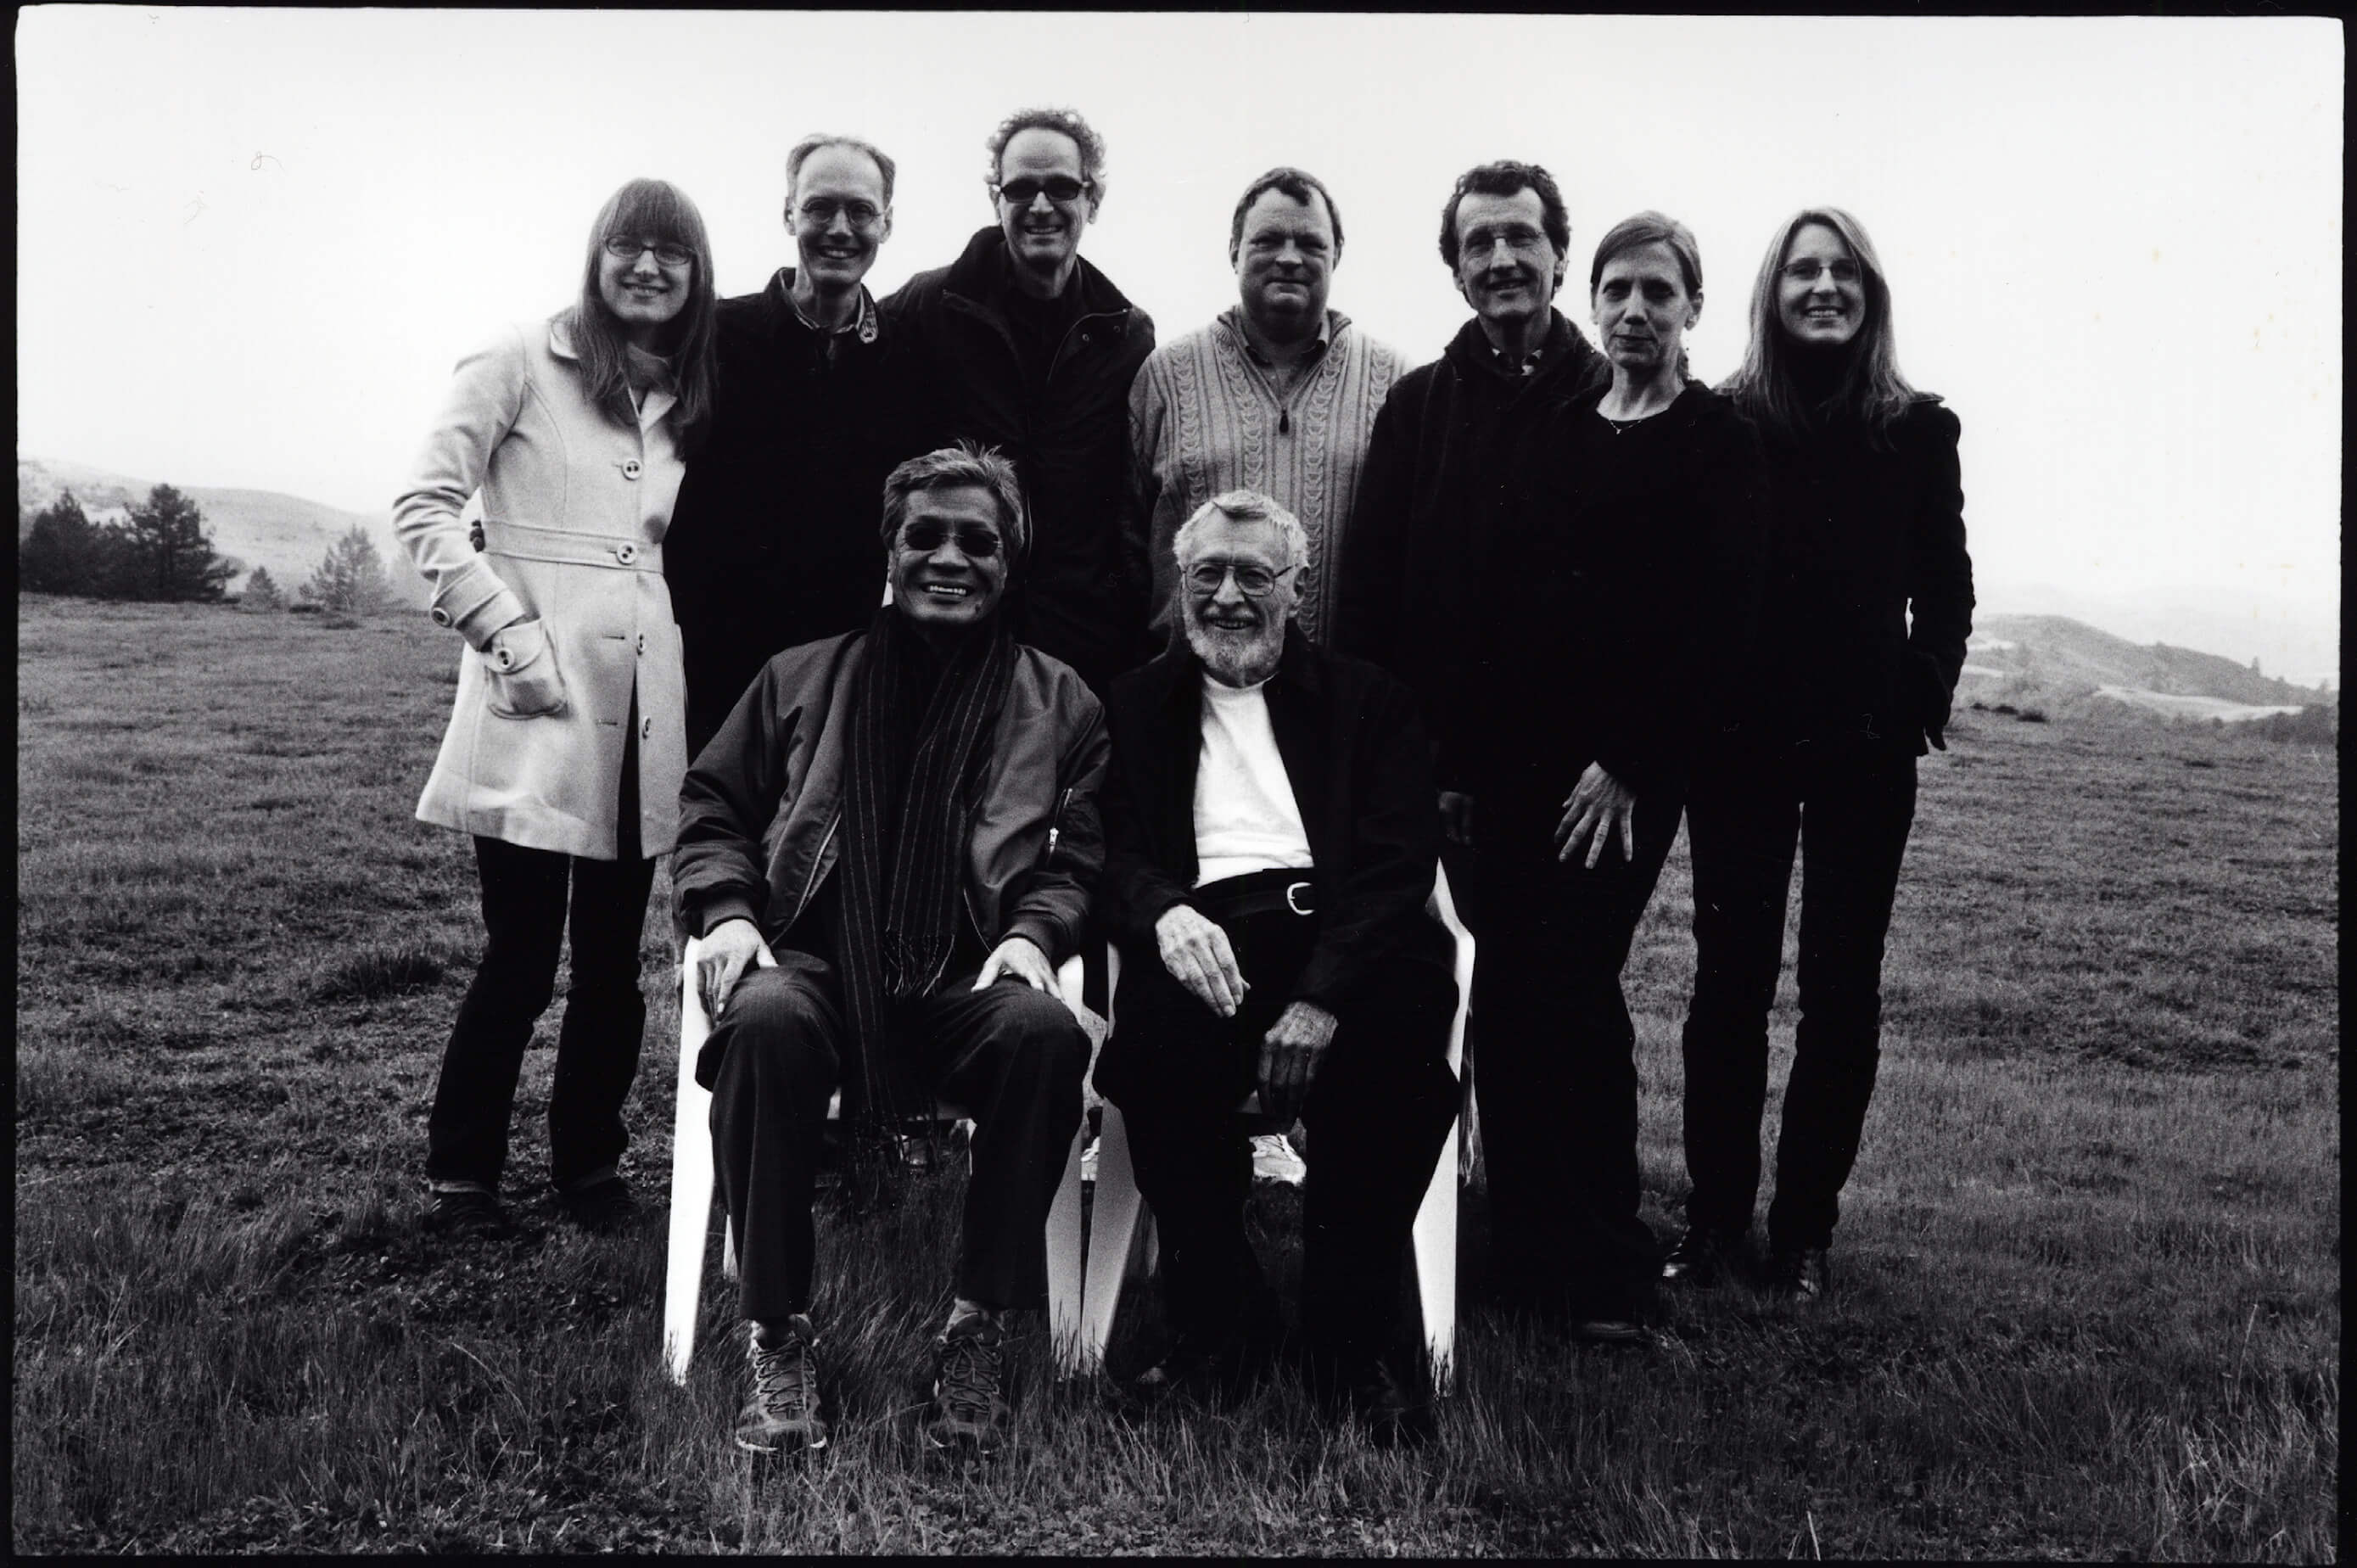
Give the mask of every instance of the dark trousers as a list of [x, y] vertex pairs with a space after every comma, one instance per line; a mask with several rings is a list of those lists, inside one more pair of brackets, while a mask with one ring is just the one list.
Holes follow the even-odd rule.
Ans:
[[[1089, 1039], [1060, 999], [1008, 978], [976, 993], [971, 970], [947, 980], [906, 1019], [905, 1037], [920, 1045], [937, 1098], [959, 1107], [975, 1121], [956, 1287], [958, 1295], [999, 1309], [1042, 1305], [1047, 1278], [1044, 1229], [1079, 1126]], [[842, 1075], [845, 1034], [838, 978], [824, 960], [786, 948], [774, 968], [748, 969], [731, 994], [697, 1061], [697, 1079], [714, 1092], [711, 1123], [719, 1184], [738, 1245], [740, 1310], [754, 1322], [776, 1322], [809, 1308], [814, 1252], [812, 1203], [828, 1101]]]
[[[1247, 1129], [1236, 1108], [1255, 1087], [1260, 1041], [1289, 1002], [1291, 987], [1316, 936], [1315, 920], [1283, 912], [1222, 919], [1251, 990], [1234, 1019], [1221, 1019], [1174, 980], [1154, 952], [1125, 956], [1113, 1037], [1099, 1066], [1098, 1084], [1125, 1114], [1139, 1191], [1157, 1218], [1167, 1319], [1177, 1332], [1216, 1338], [1268, 1293], [1243, 1225], [1252, 1180]], [[1302, 1331], [1314, 1365], [1347, 1369], [1383, 1353], [1395, 1335], [1401, 1272], [1414, 1219], [1459, 1102], [1445, 1054], [1457, 996], [1448, 972], [1432, 963], [1403, 961], [1343, 1015], [1301, 1110], [1310, 1145], [1303, 1208]]]
[[634, 833], [630, 856], [616, 862], [584, 859], [475, 838], [487, 941], [446, 1048], [428, 1125], [427, 1175], [430, 1180], [478, 1182], [496, 1188], [504, 1165], [515, 1087], [535, 1023], [553, 999], [561, 944], [570, 928], [572, 970], [548, 1110], [552, 1181], [563, 1189], [612, 1167], [629, 1144], [621, 1112], [638, 1066], [646, 1006], [639, 989], [640, 947], [655, 862], [637, 857]]
[[1772, 1249], [1816, 1248], [1829, 1244], [1841, 1191], [1854, 1164], [1878, 1063], [1879, 975], [1895, 890], [1916, 801], [1915, 759], [1889, 749], [1827, 748], [1823, 743], [1717, 759], [1697, 780], [1690, 811], [1698, 974], [1684, 1032], [1685, 1154], [1692, 1182], [1687, 1223], [1730, 1231], [1748, 1230], [1761, 1173], [1760, 1132], [1768, 1073], [1768, 1021], [1779, 978], [1787, 895], [1797, 843], [1802, 865], [1795, 1056], [1784, 1099], [1769, 1235]]
[[1491, 1283], [1502, 1298], [1566, 1307], [1584, 1316], [1626, 1317], [1642, 1308], [1658, 1266], [1658, 1245], [1639, 1215], [1638, 1095], [1633, 1026], [1620, 982], [1634, 934], [1676, 834], [1683, 802], [1665, 789], [1636, 802], [1634, 860], [1623, 858], [1616, 837], [1593, 868], [1558, 862], [1542, 832], [1483, 843], [1474, 856], [1477, 950], [1472, 1012], [1479, 1030], [1479, 1092], [1491, 1213]]

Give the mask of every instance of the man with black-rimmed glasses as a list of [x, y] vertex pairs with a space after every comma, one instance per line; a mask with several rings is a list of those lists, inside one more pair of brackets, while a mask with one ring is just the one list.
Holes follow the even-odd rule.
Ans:
[[813, 134], [789, 152], [783, 219], [800, 265], [779, 269], [762, 291], [722, 301], [716, 322], [716, 415], [706, 438], [691, 453], [666, 544], [665, 572], [682, 633], [688, 694], [687, 737], [691, 758], [702, 748], [768, 658], [788, 647], [865, 627], [877, 606], [882, 557], [875, 533], [877, 499], [893, 466], [932, 446], [907, 356], [863, 282], [891, 231], [896, 164], [879, 149], [857, 138]]

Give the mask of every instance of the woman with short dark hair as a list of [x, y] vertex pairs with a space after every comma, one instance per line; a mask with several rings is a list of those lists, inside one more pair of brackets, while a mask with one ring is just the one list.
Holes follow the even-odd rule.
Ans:
[[[711, 250], [694, 204], [667, 182], [638, 178], [615, 192], [591, 227], [580, 299], [552, 317], [511, 328], [464, 360], [394, 513], [395, 531], [432, 589], [431, 617], [466, 639], [451, 720], [416, 816], [474, 836], [488, 941], [446, 1049], [428, 1127], [429, 1227], [492, 1234], [507, 1227], [497, 1197], [516, 1081], [535, 1022], [552, 999], [561, 943], [570, 928], [573, 968], [549, 1109], [551, 1176], [566, 1216], [595, 1228], [627, 1219], [633, 1203], [617, 1165], [628, 1142], [620, 1113], [638, 1065], [645, 1007], [638, 987], [640, 948], [655, 857], [673, 848], [685, 754], [683, 661], [660, 550], [683, 469], [682, 450], [710, 413], [715, 295]], [[484, 511], [472, 541], [461, 510], [479, 489]]]
[[1492, 1280], [1501, 1298], [1565, 1318], [1580, 1337], [1609, 1342], [1638, 1339], [1662, 1256], [1639, 1212], [1638, 1090], [1632, 1025], [1620, 975], [1681, 821], [1690, 755], [1727, 706], [1734, 650], [1745, 643], [1764, 523], [1765, 477], [1756, 437], [1731, 402], [1686, 375], [1684, 338], [1703, 309], [1702, 267], [1692, 233], [1673, 220], [1645, 212], [1606, 233], [1591, 265], [1591, 309], [1611, 382], [1554, 397], [1512, 439], [1501, 479], [1512, 492], [1479, 572], [1486, 647], [1466, 697], [1477, 963], [1472, 1007], [1490, 1189]]
[[1824, 1294], [1839, 1195], [1855, 1161], [1878, 1059], [1879, 972], [1900, 863], [1914, 812], [1917, 757], [1941, 746], [1975, 603], [1962, 513], [1956, 417], [1900, 374], [1886, 276], [1863, 227], [1838, 208], [1800, 211], [1779, 229], [1754, 285], [1748, 357], [1724, 389], [1761, 429], [1773, 489], [1770, 562], [1753, 678], [1741, 712], [1698, 768], [1689, 809], [1698, 969], [1684, 1034], [1685, 1153], [1693, 1183], [1684, 1233], [1663, 1267], [1666, 1280], [1704, 1282], [1719, 1271], [1748, 1232], [1760, 1175], [1760, 1132], [1768, 1069], [1767, 1023], [1779, 977], [1787, 890], [1797, 847], [1802, 871], [1795, 1058], [1784, 1096], [1774, 1198], [1768, 1218], [1771, 1278], [1783, 1293], [1806, 1300]]

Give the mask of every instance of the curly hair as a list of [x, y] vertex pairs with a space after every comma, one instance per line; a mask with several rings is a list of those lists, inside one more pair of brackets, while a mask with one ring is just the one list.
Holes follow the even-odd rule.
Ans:
[[1028, 129], [1044, 129], [1070, 137], [1079, 149], [1084, 183], [1092, 198], [1103, 200], [1103, 173], [1107, 156], [1104, 141], [1075, 110], [1050, 108], [1032, 108], [1019, 111], [1002, 121], [985, 143], [991, 167], [985, 182], [995, 188], [998, 182], [1006, 146], [1017, 134]]
[[1541, 166], [1512, 160], [1501, 160], [1479, 166], [1459, 176], [1445, 206], [1439, 231], [1439, 249], [1444, 261], [1454, 273], [1458, 261], [1459, 242], [1456, 226], [1460, 201], [1469, 193], [1510, 198], [1527, 188], [1536, 192], [1542, 206], [1542, 229], [1560, 259], [1568, 255], [1570, 230], [1567, 209], [1555, 178]]

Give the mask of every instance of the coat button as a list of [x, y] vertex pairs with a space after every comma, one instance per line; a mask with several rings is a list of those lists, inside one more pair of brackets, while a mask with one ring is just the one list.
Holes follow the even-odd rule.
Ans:
[[631, 458], [624, 461], [621, 466], [623, 474], [627, 479], [635, 480], [639, 478], [642, 471], [642, 464], [639, 458]]
[[645, 633], [641, 632], [636, 636], [636, 652], [643, 654], [646, 644]]
[[453, 619], [447, 610], [437, 607], [430, 610], [430, 618], [437, 627], [449, 628], [453, 623]]
[[638, 552], [636, 545], [631, 543], [625, 543], [616, 547], [615, 553], [619, 562], [626, 565], [632, 564], [637, 559]]
[[651, 738], [651, 717], [642, 718], [641, 738]]
[[503, 671], [511, 669], [513, 663], [513, 656], [511, 650], [503, 647], [495, 650], [495, 657], [500, 668]]

